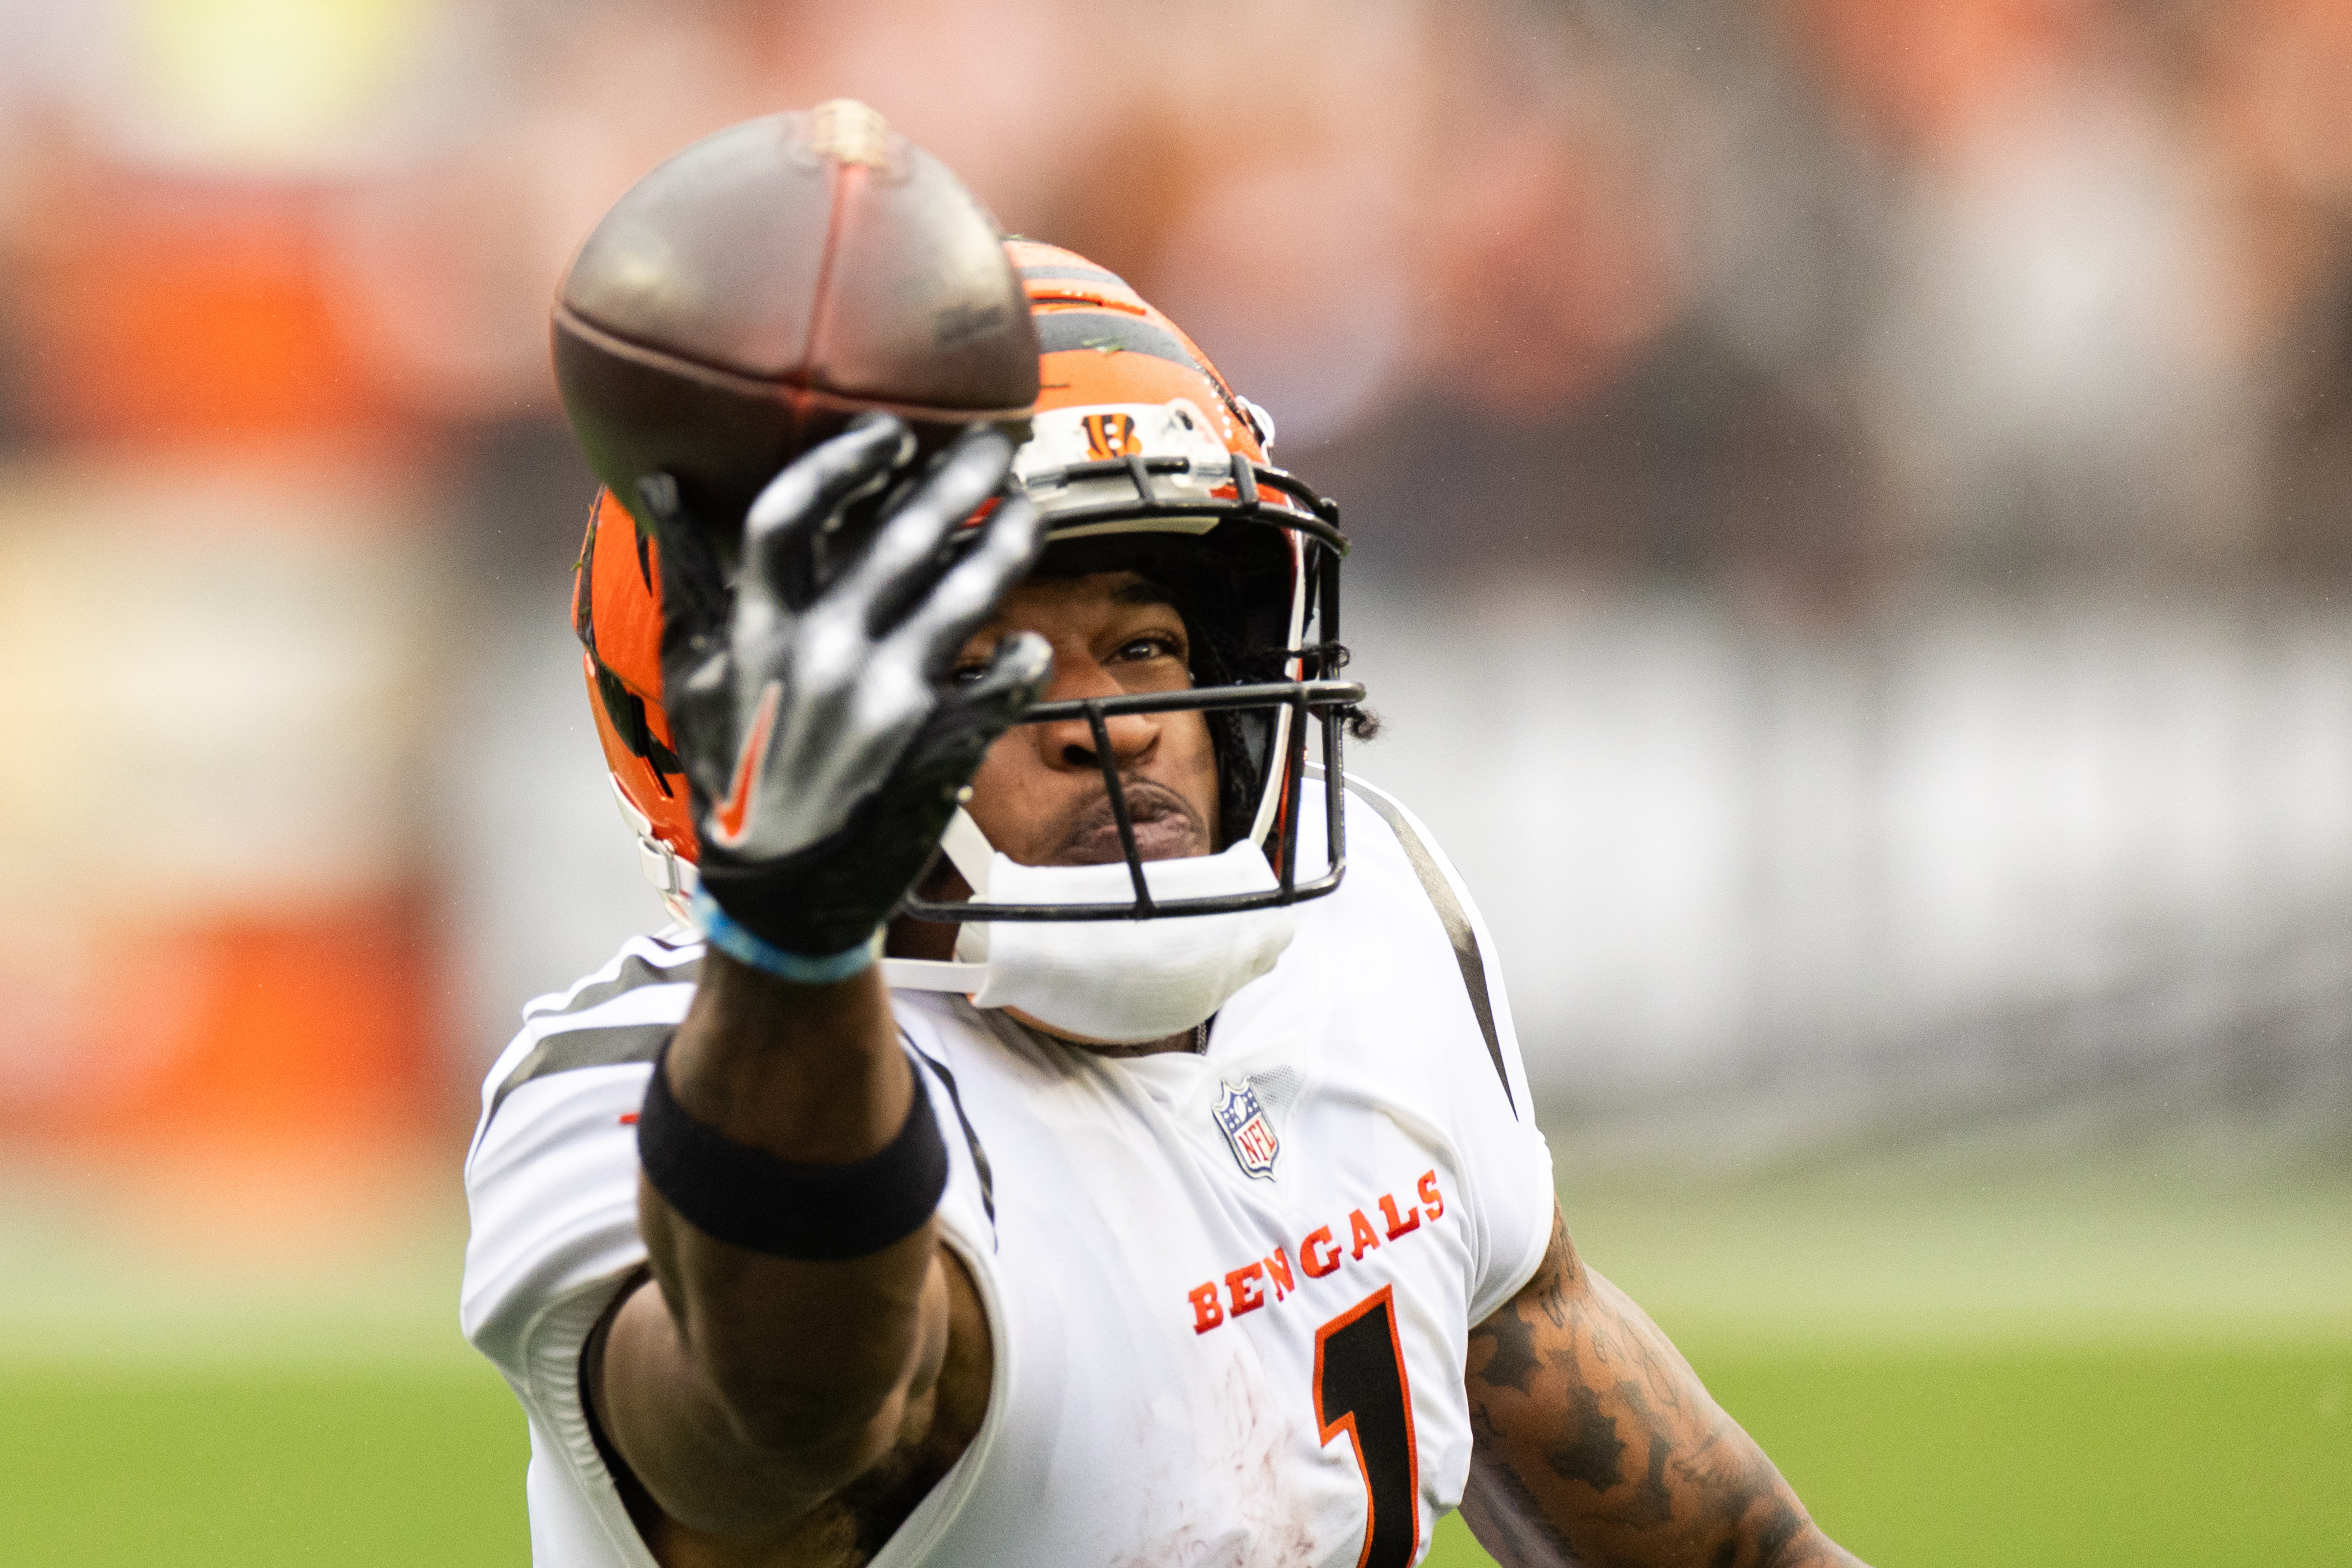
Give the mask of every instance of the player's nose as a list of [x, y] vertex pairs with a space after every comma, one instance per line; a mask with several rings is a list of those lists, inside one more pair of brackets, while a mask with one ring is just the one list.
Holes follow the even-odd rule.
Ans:
[[[1055, 702], [1123, 695], [1126, 691], [1101, 663], [1081, 650], [1067, 653], [1057, 647], [1054, 677], [1044, 700]], [[1098, 738], [1092, 723], [1085, 716], [1037, 726], [1040, 747], [1048, 763], [1069, 768], [1099, 768]], [[1103, 737], [1108, 740], [1114, 762], [1121, 768], [1131, 767], [1148, 755], [1159, 737], [1160, 722], [1157, 715], [1107, 715], [1102, 721]]]

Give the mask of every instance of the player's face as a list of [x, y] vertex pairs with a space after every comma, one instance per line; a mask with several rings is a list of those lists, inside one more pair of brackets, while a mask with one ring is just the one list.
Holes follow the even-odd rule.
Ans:
[[[1037, 632], [1053, 647], [1054, 670], [1046, 701], [1188, 689], [1192, 685], [1189, 641], [1183, 619], [1158, 591], [1133, 572], [1106, 572], [1026, 582], [1011, 591], [996, 616], [968, 643], [957, 669], [961, 675], [978, 672], [1003, 636], [1020, 629]], [[973, 779], [969, 811], [994, 847], [1018, 862], [1034, 865], [1101, 864], [1120, 860], [1122, 852], [1090, 726], [1078, 719], [1014, 727], [992, 745]], [[1206, 721], [1198, 711], [1112, 716], [1106, 721], [1140, 855], [1147, 861], [1212, 853], [1218, 790], [1214, 758]]]

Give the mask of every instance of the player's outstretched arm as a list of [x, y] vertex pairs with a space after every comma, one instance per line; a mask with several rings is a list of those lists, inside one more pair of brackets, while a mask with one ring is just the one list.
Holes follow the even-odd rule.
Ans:
[[[984, 749], [1033, 699], [1051, 670], [1042, 638], [1008, 637], [978, 679], [951, 682], [950, 663], [1041, 546], [1041, 528], [1026, 501], [1005, 492], [1012, 444], [994, 431], [964, 435], [923, 476], [907, 472], [914, 444], [900, 423], [869, 418], [793, 462], [764, 491], [745, 519], [740, 567], [730, 583], [667, 482], [640, 488], [660, 551], [664, 695], [695, 804], [702, 885], [695, 914], [709, 942], [691, 1010], [655, 1067], [640, 1120], [640, 1223], [654, 1276], [616, 1307], [584, 1367], [588, 1397], [624, 1462], [665, 1517], [650, 1533], [664, 1562], [731, 1562], [825, 1522], [816, 1505], [860, 1482], [867, 1492], [930, 1461], [943, 1406], [967, 1440], [985, 1396], [989, 1344], [970, 1282], [936, 1245], [932, 1213], [946, 1179], [946, 1149], [893, 1026], [871, 940], [925, 864]], [[895, 501], [862, 549], [844, 517], [888, 486]], [[986, 522], [965, 525], [993, 497]]]
[[[754, 1548], [790, 1531], [816, 1504], [891, 1460], [915, 1455], [930, 1437], [942, 1396], [984, 1401], [991, 1347], [969, 1288], [938, 1248], [930, 1222], [869, 1256], [836, 1261], [779, 1258], [716, 1239], [682, 1217], [650, 1184], [641, 1183], [640, 1220], [655, 1273], [614, 1314], [591, 1389], [614, 1446], [670, 1521], [693, 1534]], [[874, 1156], [897, 1134], [918, 1092], [889, 1021], [887, 995], [872, 970], [833, 987], [796, 987], [715, 955], [706, 961], [694, 1008], [667, 1052], [670, 1088], [683, 1109], [733, 1140], [795, 1162], [841, 1166]], [[967, 1436], [980, 1411], [950, 1409], [950, 1420]]]
[[1624, 1293], [1582, 1264], [1556, 1210], [1552, 1241], [1540, 1269], [1513, 1300], [1470, 1333], [1466, 1371], [1474, 1428], [1474, 1463], [1461, 1512], [1477, 1538], [1507, 1568], [1560, 1564], [1570, 1568], [1804, 1568], [1859, 1562], [1823, 1535], [1761, 1449], [1713, 1400], [1667, 1338]]

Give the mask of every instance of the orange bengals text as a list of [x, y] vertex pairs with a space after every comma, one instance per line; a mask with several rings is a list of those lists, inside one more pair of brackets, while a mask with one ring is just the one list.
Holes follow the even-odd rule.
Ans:
[[[1443, 1218], [1446, 1208], [1433, 1170], [1423, 1174], [1416, 1184], [1417, 1203], [1410, 1198], [1401, 1208], [1393, 1194], [1382, 1194], [1372, 1207], [1379, 1213], [1377, 1221], [1360, 1207], [1348, 1215], [1346, 1241], [1340, 1241], [1333, 1226], [1319, 1227], [1298, 1241], [1297, 1266], [1310, 1280], [1328, 1276], [1387, 1242], [1393, 1242], [1420, 1228], [1425, 1217], [1432, 1223]], [[1297, 1289], [1288, 1249], [1278, 1245], [1272, 1253], [1225, 1273], [1222, 1299], [1218, 1281], [1206, 1281], [1187, 1293], [1196, 1333], [1204, 1333], [1226, 1322], [1286, 1299]]]

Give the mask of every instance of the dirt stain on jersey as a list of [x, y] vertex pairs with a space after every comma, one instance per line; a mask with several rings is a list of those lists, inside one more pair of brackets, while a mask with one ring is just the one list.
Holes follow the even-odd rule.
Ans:
[[1171, 1476], [1149, 1484], [1138, 1514], [1145, 1533], [1144, 1545], [1111, 1559], [1110, 1568], [1299, 1568], [1316, 1562], [1315, 1511], [1295, 1469], [1307, 1462], [1294, 1444], [1297, 1429], [1267, 1389], [1264, 1369], [1253, 1353], [1230, 1357], [1213, 1397], [1196, 1389], [1189, 1410], [1198, 1435], [1199, 1465], [1191, 1476]]

